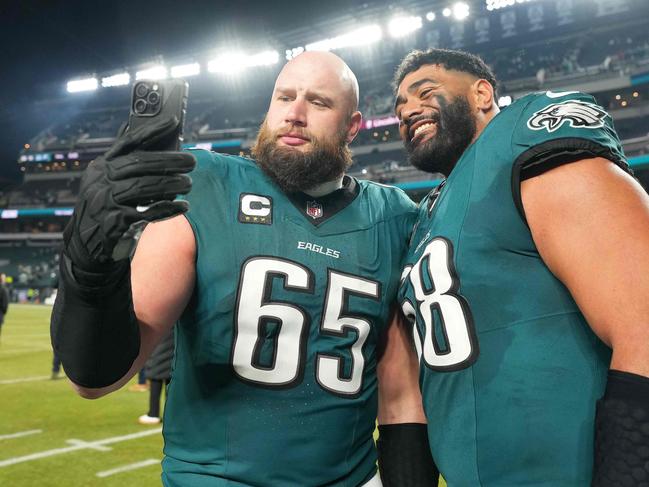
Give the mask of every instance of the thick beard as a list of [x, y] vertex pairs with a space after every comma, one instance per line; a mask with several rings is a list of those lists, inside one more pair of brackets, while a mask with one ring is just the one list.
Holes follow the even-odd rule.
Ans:
[[311, 150], [305, 152], [286, 146], [277, 146], [278, 133], [270, 130], [264, 120], [251, 151], [258, 165], [271, 180], [283, 191], [287, 193], [304, 192], [324, 183], [334, 180], [342, 176], [352, 163], [352, 154], [345, 141], [346, 131], [341, 131], [334, 140], [318, 140], [311, 136]]
[[457, 96], [451, 103], [441, 107], [437, 122], [436, 133], [432, 138], [425, 142], [413, 147], [410, 139], [405, 143], [409, 160], [414, 167], [430, 173], [438, 172], [448, 176], [473, 139], [476, 133], [476, 121], [472, 113], [468, 101], [465, 96]]

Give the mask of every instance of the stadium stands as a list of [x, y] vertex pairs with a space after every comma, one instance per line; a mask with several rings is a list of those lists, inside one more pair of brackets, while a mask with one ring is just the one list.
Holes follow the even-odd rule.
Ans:
[[[394, 68], [405, 53], [413, 48], [440, 47], [461, 47], [481, 55], [491, 65], [500, 81], [499, 96], [507, 95], [515, 99], [532, 90], [581, 90], [593, 94], [612, 116], [628, 156], [643, 162], [649, 150], [649, 16], [629, 9], [613, 9], [611, 14], [602, 6], [607, 2], [593, 2], [588, 13], [560, 12], [559, 6], [572, 2], [548, 0], [540, 10], [522, 5], [510, 9], [520, 16], [513, 21], [507, 12], [482, 13], [463, 30], [456, 24], [427, 23], [416, 35], [397, 40], [386, 39], [374, 46], [357, 50], [350, 48], [339, 51], [359, 77], [364, 127], [352, 145], [354, 156], [353, 175], [386, 183], [403, 185], [416, 199], [427, 192], [436, 176], [421, 173], [408, 165], [392, 112], [393, 95], [390, 83]], [[34, 137], [17, 158], [26, 179], [18, 188], [0, 191], [0, 252], [0, 270], [14, 277], [14, 287], [51, 287], [55, 279], [55, 258], [62, 230], [76, 199], [81, 174], [88, 162], [108, 148], [128, 114], [130, 87], [108, 88], [89, 95], [39, 100], [37, 110], [57, 112], [46, 124], [35, 122]], [[279, 67], [259, 71], [253, 76], [237, 80], [217, 80], [210, 74], [191, 79], [185, 131], [185, 143], [237, 154], [248, 154], [265, 112], [272, 82]], [[310, 33], [300, 29], [282, 35], [288, 44]], [[648, 5], [639, 0], [624, 0], [648, 14]], [[639, 180], [647, 184], [649, 171], [639, 166]], [[336, 22], [323, 21], [321, 31], [328, 29]], [[340, 25], [352, 24], [353, 20], [340, 18]]]

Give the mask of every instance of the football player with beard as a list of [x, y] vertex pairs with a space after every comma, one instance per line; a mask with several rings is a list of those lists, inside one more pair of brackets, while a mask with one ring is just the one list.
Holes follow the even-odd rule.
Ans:
[[[308, 52], [289, 62], [278, 75], [267, 114], [253, 149], [256, 160], [198, 150], [183, 153], [138, 151], [174, 130], [175, 120], [120, 137], [110, 152], [90, 165], [71, 224], [66, 230], [61, 270], [63, 284], [52, 317], [52, 340], [79, 395], [94, 399], [122, 387], [143, 365], [156, 344], [175, 323], [176, 353], [164, 416], [164, 486], [341, 486], [381, 486], [373, 437], [377, 412], [383, 426], [383, 450], [389, 454], [385, 486], [429, 486], [433, 475], [417, 378], [417, 360], [399, 361], [408, 346], [405, 330], [391, 319], [408, 240], [417, 209], [401, 190], [345, 176], [352, 161], [348, 146], [361, 127], [356, 78], [344, 62], [333, 54]], [[144, 229], [132, 261], [115, 257], [114, 249], [133, 221], [157, 221]]]
[[496, 79], [479, 57], [460, 51], [435, 49], [411, 52], [395, 72], [396, 114], [400, 121], [400, 131], [412, 163], [421, 170], [446, 174], [445, 182], [422, 201], [399, 296], [405, 314], [415, 322], [414, 335], [420, 354], [421, 384], [433, 457], [449, 486], [496, 487], [519, 486], [551, 487], [649, 485], [649, 197], [631, 174], [610, 117], [590, 96], [574, 92], [529, 94], [500, 111], [496, 102]]

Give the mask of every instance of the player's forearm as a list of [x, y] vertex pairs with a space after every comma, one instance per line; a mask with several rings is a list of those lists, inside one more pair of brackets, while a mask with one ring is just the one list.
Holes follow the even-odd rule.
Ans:
[[592, 487], [602, 487], [624, 483], [631, 485], [639, 485], [649, 482], [649, 463], [647, 459], [649, 452], [649, 377], [612, 370], [609, 373], [605, 396], [598, 402], [595, 429], [595, 455]]
[[141, 351], [126, 374], [116, 382], [105, 387], [94, 388], [81, 386], [70, 379], [70, 383], [77, 394], [84, 399], [97, 399], [109, 394], [118, 390], [128, 383], [144, 366], [146, 361], [146, 357], [142, 350], [143, 347], [141, 345]]
[[379, 405], [377, 417], [379, 425], [397, 424], [404, 423], [418, 423], [425, 424], [426, 420], [423, 408], [422, 400], [418, 385], [414, 382], [413, 387], [402, 390], [395, 390], [387, 391], [379, 385]]
[[439, 473], [430, 452], [426, 424], [410, 423], [406, 424], [379, 425], [379, 438], [377, 442], [379, 467], [383, 487], [438, 487]]
[[60, 285], [52, 315], [51, 330], [54, 350], [60, 358], [67, 375], [79, 388], [79, 393], [85, 397], [98, 397], [97, 391], [120, 382], [127, 375], [140, 351], [140, 335], [139, 326], [133, 308], [130, 280], [130, 265], [128, 261], [114, 267], [101, 276], [103, 283], [85, 275], [81, 283], [75, 276], [70, 260], [62, 254], [60, 269]]

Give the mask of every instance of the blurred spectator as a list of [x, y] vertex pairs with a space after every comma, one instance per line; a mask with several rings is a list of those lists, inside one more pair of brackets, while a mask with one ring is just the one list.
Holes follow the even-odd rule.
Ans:
[[538, 84], [538, 86], [541, 87], [543, 86], [545, 82], [546, 72], [545, 68], [541, 68], [537, 71], [536, 76], [536, 77]]
[[61, 361], [57, 355], [55, 351], [53, 351], [53, 358], [52, 365], [51, 380], [55, 380], [59, 378], [61, 367]]
[[171, 378], [171, 371], [174, 352], [174, 335], [173, 328], [167, 337], [161, 341], [147, 361], [145, 368], [146, 370], [146, 376], [150, 383], [149, 411], [137, 419], [140, 424], [151, 425], [159, 424], [161, 421], [160, 406], [162, 390], [164, 385], [166, 398], [166, 390]]
[[147, 383], [146, 376], [146, 372], [144, 367], [138, 372], [138, 381], [135, 385], [130, 386], [128, 390], [132, 392], [144, 392], [149, 390], [149, 387]]
[[3, 322], [4, 324], [4, 318], [8, 311], [9, 301], [9, 294], [5, 284], [6, 280], [6, 276], [3, 272], [0, 275], [0, 333], [1, 333]]

